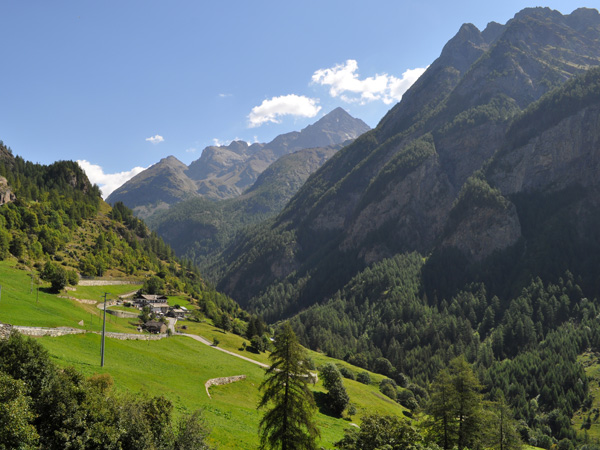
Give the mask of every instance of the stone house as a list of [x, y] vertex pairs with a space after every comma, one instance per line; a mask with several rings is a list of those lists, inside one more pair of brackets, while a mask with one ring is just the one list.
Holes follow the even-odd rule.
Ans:
[[144, 324], [144, 328], [149, 332], [155, 334], [166, 333], [167, 331], [167, 325], [164, 323], [156, 321], [149, 321]]

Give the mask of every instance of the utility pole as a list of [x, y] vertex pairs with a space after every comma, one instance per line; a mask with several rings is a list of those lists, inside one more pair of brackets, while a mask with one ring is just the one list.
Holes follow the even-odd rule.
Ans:
[[103, 323], [102, 333], [101, 352], [101, 367], [105, 366], [104, 365], [105, 340], [106, 316], [106, 296], [109, 294], [105, 293], [104, 294], [104, 302]]

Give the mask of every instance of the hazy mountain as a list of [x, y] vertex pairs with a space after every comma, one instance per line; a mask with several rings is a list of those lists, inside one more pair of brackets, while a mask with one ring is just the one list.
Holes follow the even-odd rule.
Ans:
[[180, 255], [186, 257], [202, 266], [211, 260], [215, 253], [223, 249], [241, 228], [258, 222], [279, 213], [310, 175], [320, 167], [341, 148], [342, 144], [334, 146], [305, 149], [282, 156], [259, 175], [255, 183], [243, 194], [235, 198], [216, 201], [197, 196], [181, 202], [167, 210], [150, 218], [148, 224]]
[[[249, 234], [224, 252], [223, 274], [219, 286], [239, 301], [267, 314], [272, 320], [289, 315], [332, 294], [365, 266], [399, 253], [417, 251], [424, 255], [446, 248], [458, 248], [468, 260], [485, 260], [491, 253], [506, 250], [527, 236], [523, 229], [524, 216], [514, 198], [529, 188], [542, 194], [576, 185], [576, 169], [591, 171], [590, 184], [594, 179], [595, 157], [586, 146], [568, 149], [566, 142], [576, 135], [578, 142], [595, 143], [586, 126], [541, 132], [527, 118], [545, 124], [542, 112], [532, 116], [531, 108], [540, 111], [534, 102], [568, 80], [600, 64], [600, 16], [596, 10], [580, 9], [567, 16], [546, 8], [531, 8], [523, 10], [505, 25], [492, 23], [483, 31], [468, 23], [446, 44], [440, 56], [376, 127], [342, 150], [310, 178], [276, 220]], [[546, 103], [541, 111], [553, 117], [569, 111], [592, 119], [591, 112]], [[527, 143], [513, 138], [522, 134], [538, 140], [546, 148], [530, 155], [520, 147]], [[561, 167], [570, 151], [582, 156], [569, 171]], [[573, 174], [560, 180], [554, 176], [568, 172]], [[525, 183], [524, 179], [539, 179], [532, 185]], [[480, 195], [489, 202], [482, 209]], [[554, 146], [563, 142], [561, 152]]]
[[138, 215], [147, 218], [155, 212], [188, 198], [200, 196], [212, 199], [224, 199], [237, 197], [255, 182], [258, 176], [280, 157], [305, 148], [326, 147], [340, 144], [350, 139], [354, 139], [370, 129], [362, 120], [353, 118], [341, 108], [337, 108], [316, 122], [300, 131], [283, 134], [266, 144], [255, 143], [251, 145], [242, 141], [235, 141], [226, 146], [211, 146], [204, 149], [200, 158], [187, 167], [175, 158], [170, 156], [137, 175], [113, 192], [106, 200], [112, 204], [120, 200]]

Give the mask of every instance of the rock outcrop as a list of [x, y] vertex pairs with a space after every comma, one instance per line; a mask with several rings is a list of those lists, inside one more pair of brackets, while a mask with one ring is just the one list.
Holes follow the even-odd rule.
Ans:
[[4, 177], [0, 176], [0, 205], [13, 202], [16, 198], [15, 194], [13, 193], [8, 185], [8, 180]]

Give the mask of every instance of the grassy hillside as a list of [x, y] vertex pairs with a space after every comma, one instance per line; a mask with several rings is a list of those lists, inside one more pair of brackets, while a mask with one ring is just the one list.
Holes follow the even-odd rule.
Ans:
[[[40, 342], [47, 348], [58, 363], [65, 366], [73, 366], [88, 376], [98, 373], [109, 373], [113, 377], [117, 388], [156, 395], [161, 394], [173, 401], [179, 412], [192, 411], [201, 407], [212, 429], [211, 438], [221, 448], [254, 449], [258, 444], [257, 428], [261, 415], [256, 409], [259, 398], [258, 387], [263, 379], [264, 370], [258, 366], [218, 351], [189, 338], [176, 336], [165, 340], [151, 342], [107, 340], [104, 371], [99, 368], [100, 337], [96, 335], [76, 335], [57, 338], [40, 338]], [[381, 413], [401, 415], [403, 407], [382, 396], [375, 385], [366, 386], [351, 380], [344, 381], [352, 402], [357, 405], [357, 416], [352, 419], [356, 422], [364, 413], [377, 411]], [[343, 430], [350, 424], [346, 420], [334, 418], [318, 413], [317, 422], [322, 434], [322, 444], [329, 447], [343, 436]], [[211, 387], [210, 391], [212, 398], [208, 398], [204, 385], [207, 379], [246, 374], [246, 380], [225, 386]], [[314, 388], [315, 391], [323, 391], [320, 381]]]
[[[93, 304], [87, 304], [64, 298], [49, 292], [49, 283], [42, 282], [38, 286], [36, 277], [32, 283], [30, 273], [13, 261], [0, 261], [0, 285], [2, 285], [0, 303], [0, 322], [24, 326], [49, 327], [67, 327], [78, 328], [93, 331], [102, 331], [102, 312]], [[76, 291], [68, 291], [69, 296], [100, 301], [100, 294], [108, 291], [111, 295], [107, 298], [114, 298], [118, 295], [135, 289], [135, 286], [127, 285], [119, 286], [91, 287], [78, 286]], [[106, 331], [136, 333], [136, 326], [129, 324], [130, 320], [107, 316]], [[79, 325], [80, 321], [84, 321], [83, 325]]]
[[[126, 341], [106, 339], [105, 368], [100, 368], [101, 337], [95, 333], [51, 338], [37, 338], [58, 364], [65, 367], [72, 366], [86, 376], [107, 373], [113, 376], [117, 390], [165, 396], [174, 403], [177, 415], [201, 408], [212, 430], [211, 439], [221, 449], [255, 449], [258, 444], [257, 431], [261, 413], [255, 409], [259, 399], [258, 387], [263, 380], [264, 369], [254, 364], [219, 351], [187, 337], [177, 336], [159, 341]], [[27, 272], [14, 261], [0, 261], [0, 278], [2, 285], [2, 295], [0, 299], [0, 322], [18, 325], [52, 327], [66, 326], [94, 331], [102, 330], [101, 311], [96, 306], [62, 298], [47, 291], [47, 284], [42, 284], [38, 294], [35, 283], [30, 294], [31, 278]], [[384, 414], [402, 415], [404, 408], [381, 394], [378, 385], [383, 376], [372, 373], [370, 386], [348, 379], [343, 380], [351, 400], [357, 411], [352, 421], [358, 423], [364, 414], [376, 412]], [[216, 337], [220, 347], [264, 363], [268, 362], [268, 353], [254, 353], [243, 348], [244, 338], [214, 327], [211, 320], [199, 323], [180, 320], [179, 326], [186, 325], [186, 333], [198, 334], [211, 341]], [[319, 411], [316, 422], [322, 433], [322, 445], [329, 447], [341, 438], [350, 421], [325, 415]], [[115, 296], [132, 290], [136, 286], [121, 285], [94, 287], [80, 286], [68, 294], [79, 298], [99, 300], [100, 294], [106, 291]], [[211, 399], [207, 396], [204, 384], [208, 379], [245, 374], [246, 380], [225, 386], [211, 387]], [[107, 331], [136, 332], [130, 320], [107, 316]], [[345, 365], [355, 372], [363, 370], [314, 352], [310, 352], [311, 359], [319, 366], [329, 361]], [[195, 308], [182, 298], [172, 297], [169, 301]], [[315, 392], [324, 392], [320, 380], [313, 388]], [[81, 319], [85, 325], [77, 325]]]
[[577, 411], [573, 417], [573, 426], [577, 433], [583, 440], [598, 444], [600, 443], [600, 354], [593, 352], [586, 352], [577, 359], [584, 365], [586, 374], [590, 382], [591, 405], [588, 408]]

